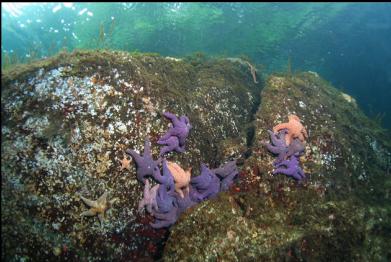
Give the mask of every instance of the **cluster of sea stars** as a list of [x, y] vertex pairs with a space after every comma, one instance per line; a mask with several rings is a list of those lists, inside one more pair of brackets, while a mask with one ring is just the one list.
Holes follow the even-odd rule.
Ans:
[[[179, 119], [173, 114], [167, 112], [163, 115], [172, 121], [172, 126], [164, 136], [157, 142], [166, 146], [161, 149], [159, 159], [154, 161], [151, 152], [149, 139], [145, 139], [144, 153], [142, 156], [133, 150], [126, 150], [126, 153], [132, 156], [136, 164], [137, 179], [145, 185], [144, 190], [144, 196], [139, 205], [139, 212], [145, 209], [156, 218], [155, 222], [150, 225], [155, 228], [169, 227], [176, 222], [182, 212], [188, 208], [200, 202], [215, 196], [221, 191], [227, 190], [232, 183], [238, 172], [236, 165], [236, 161], [229, 162], [219, 168], [211, 170], [204, 164], [201, 164], [201, 175], [191, 178], [191, 168], [186, 171], [177, 164], [169, 161], [161, 157], [165, 154], [173, 151], [184, 152], [185, 148], [185, 141], [191, 128], [188, 118], [182, 115]], [[152, 177], [158, 184], [152, 187], [147, 177]], [[162, 164], [162, 174], [160, 168], [160, 164]]]
[[277, 157], [273, 164], [276, 169], [273, 171], [273, 175], [278, 174], [283, 174], [292, 177], [296, 180], [301, 180], [305, 178], [304, 171], [301, 169], [299, 159], [304, 152], [305, 147], [304, 144], [305, 140], [308, 136], [305, 127], [300, 123], [300, 119], [295, 115], [288, 115], [289, 122], [285, 123], [279, 124], [273, 128], [273, 132], [268, 130], [272, 144], [264, 143], [270, 152], [278, 156]]

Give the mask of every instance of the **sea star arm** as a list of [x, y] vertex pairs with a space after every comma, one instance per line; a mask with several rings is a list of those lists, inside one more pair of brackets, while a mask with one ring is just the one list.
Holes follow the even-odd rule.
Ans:
[[179, 144], [179, 140], [176, 136], [172, 136], [166, 140], [162, 141], [158, 141], [158, 144], [165, 144], [166, 146], [161, 149], [160, 152], [160, 156], [164, 155], [166, 153], [171, 152], [178, 149], [180, 150]]
[[153, 223], [151, 223], [151, 226], [156, 229], [164, 227], [168, 227], [175, 223], [178, 217], [178, 209], [177, 207], [173, 207], [168, 213], [164, 213], [154, 212], [153, 215], [156, 219], [157, 220]]
[[103, 204], [106, 203], [107, 199], [107, 192], [103, 192], [105, 193], [103, 194], [98, 198], [96, 202], [99, 204]]
[[227, 191], [232, 184], [234, 180], [234, 179], [238, 174], [238, 172], [232, 172], [231, 174], [227, 176], [221, 181], [220, 190], [223, 191]]
[[267, 143], [264, 143], [265, 147], [266, 146], [268, 150], [269, 151], [274, 154], [279, 154], [280, 152], [280, 148], [277, 147]]
[[163, 115], [172, 122], [175, 127], [175, 123], [179, 122], [179, 121], [176, 115], [172, 113], [168, 112], [164, 112]]
[[144, 156], [150, 156], [151, 154], [151, 144], [148, 137], [145, 139], [144, 148]]
[[135, 151], [131, 149], [127, 149], [125, 152], [129, 155], [134, 159], [136, 163], [140, 163], [142, 161], [142, 157]]
[[211, 172], [207, 166], [203, 163], [201, 165], [201, 174], [198, 176], [193, 177], [191, 178], [191, 182], [192, 186], [198, 190], [202, 189], [206, 189], [209, 185], [212, 179], [212, 177], [210, 173]]
[[267, 130], [268, 134], [269, 133], [271, 141], [272, 141], [272, 144], [276, 146], [281, 144], [281, 140], [282, 142], [281, 138], [278, 137], [277, 134], [273, 133], [271, 130]]
[[98, 206], [98, 205], [97, 201], [93, 201], [82, 196], [79, 197], [86, 203], [84, 204], [86, 204], [91, 207], [97, 208]]
[[[211, 170], [214, 174], [218, 175], [221, 178], [223, 178], [231, 174], [232, 172], [237, 171], [236, 160], [233, 160], [218, 168]], [[264, 144], [266, 144], [265, 142]]]
[[159, 139], [157, 142], [159, 144], [164, 144], [166, 143], [166, 139], [167, 140], [171, 137], [175, 135], [174, 133], [175, 129], [173, 127], [169, 127], [171, 128], [161, 137]]
[[274, 127], [273, 128], [273, 132], [277, 132], [282, 129], [288, 129], [289, 125], [288, 123], [283, 123], [279, 124]]
[[80, 216], [95, 216], [97, 212], [95, 210], [91, 209], [90, 209], [86, 211], [85, 211], [80, 214]]
[[174, 203], [175, 199], [173, 196], [169, 196], [167, 189], [164, 185], [160, 185], [158, 191], [156, 199], [159, 212], [163, 213], [167, 213], [168, 212], [174, 207]]
[[98, 216], [99, 221], [102, 226], [105, 218], [104, 215], [104, 214], [105, 213], [99, 213]]
[[305, 128], [303, 126], [302, 132], [305, 138], [308, 138], [308, 134]]
[[145, 199], [141, 199], [143, 200], [140, 200], [138, 207], [138, 212], [141, 213], [143, 209], [146, 204], [146, 203]]

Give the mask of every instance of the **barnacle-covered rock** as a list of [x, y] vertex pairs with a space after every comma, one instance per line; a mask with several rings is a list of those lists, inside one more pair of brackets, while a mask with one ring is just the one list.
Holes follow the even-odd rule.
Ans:
[[[289, 114], [297, 115], [308, 132], [308, 136], [306, 140], [305, 155], [301, 157], [302, 166], [308, 178], [307, 183], [312, 186], [320, 187], [343, 198], [355, 192], [362, 196], [363, 190], [369, 193], [371, 188], [377, 187], [379, 181], [383, 181], [391, 162], [391, 139], [388, 133], [375, 122], [365, 116], [363, 112], [359, 110], [355, 104], [346, 100], [343, 93], [333, 87], [318, 75], [311, 72], [306, 72], [293, 75], [273, 75], [269, 77], [264, 88], [261, 93], [261, 104], [255, 118], [255, 137], [252, 149], [252, 155], [248, 161], [248, 165], [259, 170], [260, 174], [252, 174], [251, 178], [259, 177], [265, 181], [273, 181], [292, 183], [282, 176], [273, 177], [272, 174], [274, 157], [261, 142], [270, 140], [267, 130], [280, 123], [286, 122]], [[384, 185], [379, 187], [384, 189]]]
[[[334, 259], [343, 260], [386, 260], [391, 257], [389, 236], [391, 220], [390, 138], [385, 130], [364, 115], [352, 101], [347, 101], [343, 94], [317, 75], [309, 72], [292, 75], [280, 74], [270, 76], [261, 93], [261, 103], [254, 120], [254, 137], [250, 157], [246, 159], [240, 173], [240, 181], [230, 192], [215, 199], [194, 207], [183, 216], [173, 228], [165, 249], [164, 257], [166, 261], [184, 260], [188, 259], [196, 261], [215, 260], [240, 261], [281, 261], [287, 260], [314, 261]], [[306, 141], [305, 155], [301, 157], [301, 165], [306, 173], [306, 180], [299, 182], [282, 175], [272, 176], [274, 157], [262, 143], [270, 140], [268, 131], [280, 123], [286, 122], [290, 113], [299, 116], [308, 133]]]
[[316, 261], [328, 258], [343, 258], [347, 260], [361, 259], [363, 255], [360, 251], [364, 238], [364, 226], [363, 222], [364, 210], [348, 201], [327, 201], [323, 199], [313, 190], [307, 190], [303, 191], [299, 189], [286, 191], [281, 189], [273, 193], [267, 194], [254, 191], [235, 195], [222, 194], [217, 198], [201, 204], [186, 212], [179, 222], [173, 226], [171, 235], [165, 248], [164, 257], [165, 261], [255, 261], [312, 260]]
[[[130, 148], [140, 152], [143, 148], [145, 139], [148, 135], [152, 143], [152, 155], [157, 158], [160, 147], [156, 142], [164, 133], [170, 124], [161, 113], [166, 111], [188, 116], [193, 127], [186, 143], [186, 154], [169, 154], [167, 158], [187, 167], [198, 166], [201, 161], [217, 166], [224, 161], [218, 147], [220, 140], [234, 138], [246, 139], [246, 125], [255, 106], [259, 86], [255, 85], [247, 70], [230, 61], [222, 60], [212, 60], [194, 65], [190, 62], [153, 55], [103, 51], [76, 51], [72, 53], [61, 53], [54, 57], [31, 64], [18, 66], [2, 72], [2, 95], [1, 99], [2, 115], [2, 239], [6, 260], [34, 259], [39, 260], [49, 259], [54, 255], [69, 259], [94, 260], [102, 256], [107, 260], [133, 260], [145, 257], [158, 257], [166, 235], [167, 230], [153, 230], [149, 225], [151, 217], [137, 215], [137, 204], [141, 198], [142, 188], [136, 179], [134, 162], [124, 168], [124, 151]], [[114, 206], [105, 213], [108, 218], [100, 225], [97, 219], [81, 218], [80, 214], [88, 208], [80, 198], [96, 199], [105, 192], [117, 200]]]

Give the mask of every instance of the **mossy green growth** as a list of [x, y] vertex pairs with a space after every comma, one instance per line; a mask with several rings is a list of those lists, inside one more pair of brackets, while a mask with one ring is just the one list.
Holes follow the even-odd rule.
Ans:
[[[137, 207], [143, 187], [137, 182], [134, 161], [127, 169], [122, 169], [120, 161], [124, 158], [126, 149], [142, 150], [145, 138], [149, 135], [153, 157], [157, 158], [160, 148], [155, 142], [167, 131], [170, 123], [161, 113], [168, 111], [178, 115], [187, 115], [193, 127], [187, 140], [185, 154], [171, 153], [166, 157], [186, 168], [192, 166], [195, 175], [198, 171], [200, 162], [216, 165], [226, 161], [228, 157], [220, 147], [220, 142], [234, 140], [239, 144], [246, 145], [246, 126], [256, 105], [254, 97], [258, 94], [259, 86], [254, 85], [247, 68], [223, 59], [211, 59], [195, 65], [177, 58], [165, 57], [154, 54], [140, 54], [102, 50], [80, 50], [70, 53], [62, 53], [48, 59], [2, 71], [2, 170], [4, 186], [2, 190], [2, 218], [7, 222], [2, 224], [2, 237], [8, 250], [5, 259], [10, 260], [25, 257], [34, 260], [44, 259], [53, 253], [64, 255], [69, 260], [96, 260], [102, 257], [108, 260], [136, 260], [143, 256], [158, 257], [159, 250], [153, 248], [152, 242], [162, 244], [163, 234], [157, 235], [145, 220], [141, 224]], [[95, 217], [80, 218], [85, 207], [79, 195], [94, 199], [104, 192], [119, 200], [107, 215], [107, 219], [101, 226]], [[42, 228], [43, 234], [58, 233], [56, 238], [46, 238], [36, 233], [35, 228]], [[145, 255], [145, 247], [148, 242], [152, 246]], [[11, 219], [13, 212], [20, 214]], [[33, 205], [27, 211], [25, 205]]]
[[[362, 113], [352, 97], [339, 91], [313, 72], [291, 74], [276, 74], [269, 77], [261, 93], [261, 103], [255, 118], [255, 135], [251, 156], [245, 161], [239, 186], [243, 192], [235, 195], [224, 194], [195, 208], [185, 215], [173, 229], [165, 250], [165, 258], [168, 262], [179, 258], [184, 260], [207, 261], [221, 260], [268, 261], [295, 260], [303, 261], [336, 260], [346, 261], [355, 260], [387, 260], [390, 256], [389, 226], [390, 222], [390, 190], [387, 186], [389, 179], [387, 172], [389, 165], [390, 140], [386, 132]], [[271, 176], [274, 158], [260, 142], [270, 140], [266, 131], [279, 123], [287, 122], [289, 114], [297, 114], [309, 133], [306, 145], [306, 153], [301, 159], [301, 164], [308, 178], [300, 184], [283, 175]]]
[[[329, 186], [329, 193], [334, 192], [335, 196], [343, 198], [350, 194], [354, 194], [366, 201], [372, 200], [376, 202], [379, 195], [371, 191], [383, 186], [379, 185], [384, 178], [390, 165], [391, 140], [388, 133], [377, 124], [366, 116], [358, 107], [353, 97], [336, 89], [314, 72], [305, 72], [291, 75], [277, 74], [270, 76], [261, 94], [261, 105], [257, 113], [255, 126], [256, 132], [252, 158], [258, 163], [260, 169], [270, 174], [273, 168], [271, 162], [274, 158], [260, 142], [269, 140], [269, 135], [265, 131], [280, 123], [288, 121], [288, 115], [293, 114], [297, 115], [308, 132], [309, 136], [306, 142], [306, 154], [301, 160], [305, 171], [308, 175], [310, 183], [320, 182]], [[264, 161], [263, 156], [266, 156], [268, 161]]]
[[264, 261], [297, 260], [319, 260], [337, 258], [352, 260], [363, 258], [364, 253], [361, 249], [365, 239], [364, 214], [364, 209], [349, 201], [328, 201], [318, 196], [315, 191], [301, 188], [290, 191], [284, 191], [274, 194], [265, 194], [254, 192], [234, 195], [222, 194], [215, 199], [203, 203], [186, 213], [174, 227], [165, 249], [164, 260], [169, 261], [183, 260], [188, 261], [213, 261], [222, 259], [228, 261], [243, 261], [260, 260]]

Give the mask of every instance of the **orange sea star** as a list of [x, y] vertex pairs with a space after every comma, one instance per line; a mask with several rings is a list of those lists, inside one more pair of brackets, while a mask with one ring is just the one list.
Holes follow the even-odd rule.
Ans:
[[283, 123], [279, 124], [272, 128], [275, 133], [283, 129], [287, 129], [289, 131], [288, 132], [285, 137], [286, 141], [286, 144], [289, 145], [295, 138], [299, 138], [300, 141], [304, 142], [305, 140], [308, 136], [306, 129], [304, 127], [300, 122], [300, 120], [298, 116], [294, 115], [289, 115], [288, 117], [289, 121], [287, 123]]
[[131, 159], [127, 159], [127, 157], [128, 156], [124, 155], [122, 160], [120, 160], [121, 164], [121, 172], [124, 169], [126, 169], [130, 170], [130, 165]]
[[174, 178], [175, 184], [175, 191], [182, 197], [180, 198], [184, 198], [185, 195], [183, 191], [185, 191], [187, 196], [189, 193], [189, 186], [191, 175], [191, 168], [186, 171], [182, 169], [179, 165], [173, 162], [167, 161], [167, 166]]

